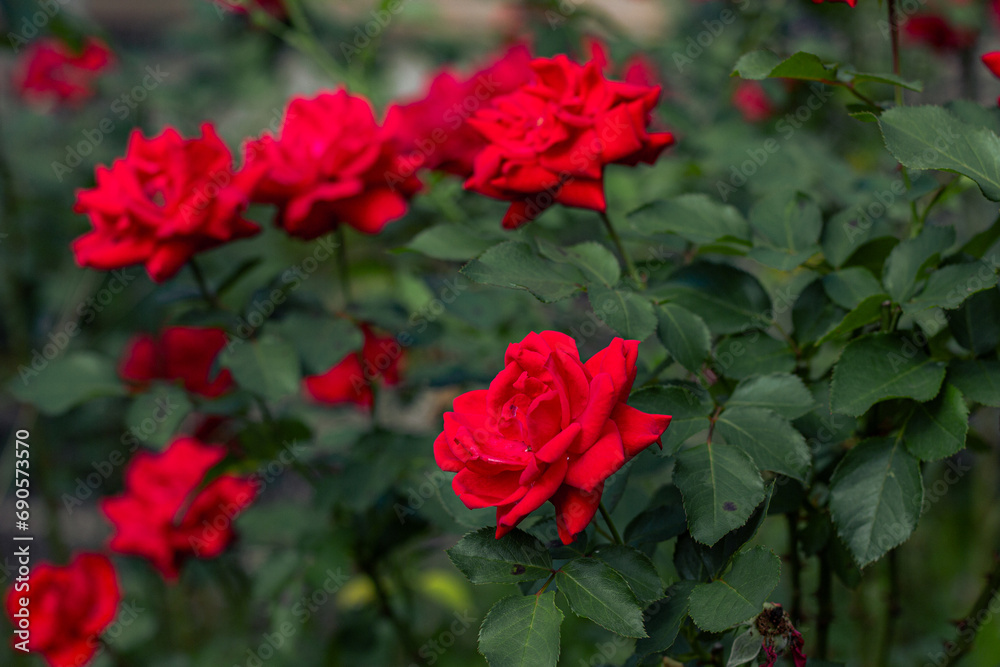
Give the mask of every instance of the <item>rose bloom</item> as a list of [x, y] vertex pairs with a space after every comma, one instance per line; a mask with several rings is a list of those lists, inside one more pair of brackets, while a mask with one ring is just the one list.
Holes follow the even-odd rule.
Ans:
[[463, 79], [450, 70], [443, 70], [434, 77], [426, 93], [422, 98], [402, 104], [394, 104], [388, 109], [385, 124], [398, 141], [399, 149], [405, 156], [404, 173], [411, 173], [418, 169], [440, 170], [464, 178], [472, 174], [474, 158], [486, 143], [483, 137], [466, 122], [475, 111], [487, 105], [495, 97], [509, 93], [528, 81], [531, 75], [530, 64], [531, 56], [527, 47], [523, 44], [512, 47], [488, 66]]
[[574, 339], [555, 330], [529, 334], [522, 342], [510, 345], [505, 354], [505, 367], [486, 390], [470, 391], [455, 398], [452, 411], [444, 414], [444, 429], [433, 444], [436, 462], [445, 471], [456, 472], [452, 488], [469, 509], [497, 507], [497, 539], [548, 500], [555, 506], [557, 526], [562, 543], [568, 544], [589, 524], [598, 508], [605, 480], [646, 447], [660, 440], [672, 417], [644, 413], [626, 404], [635, 378], [638, 341], [615, 338], [608, 347], [582, 363]]
[[[115, 619], [121, 598], [121, 594], [116, 574], [112, 564], [106, 556], [92, 553], [77, 553], [65, 567], [42, 563], [32, 568], [27, 580], [27, 589], [18, 591], [17, 586], [11, 586], [6, 599], [6, 609], [15, 630], [19, 628], [15, 614], [21, 609], [20, 598], [27, 598], [29, 602], [30, 639], [28, 645], [29, 652], [41, 654], [51, 667], [80, 667], [93, 659], [98, 647], [97, 638]], [[15, 633], [12, 644], [17, 644], [20, 640]]]
[[750, 80], [740, 80], [732, 96], [732, 103], [747, 122], [754, 123], [763, 121], [771, 117], [774, 112], [774, 107], [765, 89], [759, 82]]
[[[663, 85], [661, 76], [654, 62], [642, 53], [635, 53], [624, 62], [621, 67], [621, 77], [627, 83], [639, 86], [652, 87]], [[611, 61], [607, 45], [599, 38], [588, 36], [584, 41], [585, 47], [589, 50], [592, 60], [596, 61], [599, 67], [608, 74], [614, 74], [616, 69]]]
[[220, 475], [200, 489], [207, 472], [224, 458], [226, 449], [223, 445], [205, 444], [191, 437], [179, 437], [160, 453], [138, 452], [125, 468], [125, 490], [121, 495], [101, 500], [101, 510], [116, 529], [108, 548], [119, 553], [146, 557], [167, 580], [176, 580], [182, 562], [189, 557], [211, 558], [220, 555], [234, 538], [233, 522], [236, 516], [254, 500], [257, 487], [253, 481], [228, 474]]
[[393, 337], [381, 337], [374, 334], [368, 325], [362, 325], [364, 340], [362, 349], [351, 353], [325, 373], [306, 377], [304, 381], [306, 392], [316, 401], [328, 404], [352, 403], [369, 409], [375, 400], [371, 384], [378, 379], [387, 386], [393, 386], [399, 383], [399, 366], [402, 360], [402, 349]]
[[532, 82], [507, 95], [496, 98], [491, 107], [478, 111], [469, 122], [489, 142], [476, 158], [473, 175], [464, 183], [466, 188], [488, 196], [512, 202], [503, 220], [503, 227], [512, 229], [532, 220], [554, 203], [602, 211], [606, 210], [603, 182], [604, 167], [609, 164], [653, 163], [674, 138], [669, 132], [649, 133], [646, 129], [660, 94], [660, 88], [610, 81], [602, 74], [600, 64], [594, 61], [581, 65], [561, 54], [551, 59], [536, 59], [530, 64], [535, 75]]
[[226, 0], [214, 0], [215, 4], [230, 11], [240, 14], [248, 14], [252, 10], [259, 10], [264, 11], [277, 18], [283, 18], [288, 14], [285, 6], [283, 0], [246, 0], [242, 3], [236, 2], [230, 2]]
[[975, 31], [960, 27], [953, 26], [942, 16], [935, 14], [920, 14], [908, 18], [902, 25], [902, 32], [910, 41], [924, 44], [940, 53], [959, 51], [971, 47], [977, 41], [977, 35]]
[[95, 92], [94, 83], [101, 73], [113, 65], [114, 58], [106, 43], [91, 37], [85, 40], [81, 50], [77, 52], [57, 38], [40, 38], [27, 47], [14, 73], [14, 86], [22, 97], [31, 102], [76, 105], [92, 96]]
[[[994, 76], [1000, 77], [1000, 51], [987, 52], [982, 57], [982, 61]], [[998, 105], [1000, 105], [1000, 97], [998, 97]]]
[[235, 385], [229, 369], [222, 369], [215, 378], [211, 377], [213, 364], [217, 355], [228, 344], [225, 330], [214, 328], [184, 327], [168, 327], [163, 330], [157, 339], [147, 333], [135, 337], [129, 342], [119, 365], [119, 376], [138, 389], [145, 389], [152, 380], [180, 381], [188, 392], [211, 398], [217, 397], [230, 390]]
[[252, 173], [233, 174], [231, 153], [219, 138], [211, 124], [205, 123], [200, 138], [183, 139], [173, 127], [148, 140], [137, 130], [132, 133], [125, 156], [114, 161], [111, 167], [99, 166], [96, 171], [96, 188], [78, 191], [74, 211], [89, 215], [93, 230], [76, 239], [72, 245], [78, 264], [102, 270], [111, 270], [142, 262], [153, 281], [161, 282], [171, 277], [195, 254], [233, 240], [257, 234], [259, 227], [241, 216], [248, 203]]
[[262, 172], [253, 191], [253, 200], [278, 206], [276, 221], [289, 235], [312, 240], [345, 224], [369, 234], [379, 233], [386, 224], [405, 215], [409, 199], [421, 186], [413, 175], [401, 176], [400, 157], [390, 132], [376, 123], [371, 107], [364, 98], [340, 90], [334, 93], [322, 93], [312, 98], [294, 98], [288, 106], [280, 133], [277, 137], [266, 135], [245, 145], [245, 168]]

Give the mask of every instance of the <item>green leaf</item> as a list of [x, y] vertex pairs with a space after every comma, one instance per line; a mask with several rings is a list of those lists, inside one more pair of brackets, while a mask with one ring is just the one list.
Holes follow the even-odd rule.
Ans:
[[853, 309], [845, 315], [841, 321], [824, 333], [815, 344], [819, 345], [838, 337], [846, 335], [861, 327], [874, 323], [881, 318], [883, 304], [890, 299], [888, 294], [877, 294], [866, 298]]
[[728, 408], [721, 413], [716, 423], [716, 432], [729, 444], [749, 454], [759, 469], [772, 471], [806, 482], [811, 465], [810, 451], [802, 434], [794, 428], [788, 420], [771, 410], [755, 407]]
[[909, 299], [916, 290], [916, 282], [921, 268], [954, 244], [955, 234], [953, 227], [926, 227], [919, 237], [901, 242], [891, 252], [884, 266], [882, 281], [894, 301], [901, 303]]
[[801, 194], [778, 193], [761, 200], [751, 210], [749, 218], [750, 225], [764, 240], [767, 246], [793, 255], [805, 251], [811, 254], [819, 251], [818, 243], [822, 230], [822, 217], [818, 205], [809, 198]]
[[657, 311], [659, 325], [658, 330], [660, 339], [667, 351], [687, 370], [697, 372], [709, 354], [711, 339], [709, 329], [702, 319], [679, 305], [667, 303], [659, 307]]
[[677, 453], [677, 463], [674, 475], [674, 482], [681, 492], [691, 534], [698, 541], [708, 545], [714, 544], [728, 532], [743, 525], [764, 498], [764, 485], [757, 468], [749, 456], [738, 448], [718, 443], [696, 446]]
[[910, 452], [919, 459], [926, 461], [932, 461], [950, 456], [964, 448], [968, 429], [969, 411], [961, 392], [950, 384], [945, 384], [941, 392], [933, 401], [917, 404], [914, 412], [905, 427], [904, 439]]
[[982, 258], [996, 243], [1000, 238], [1000, 216], [992, 225], [974, 236], [961, 247], [960, 252], [976, 258]]
[[734, 72], [744, 79], [757, 80], [769, 78], [787, 78], [808, 80], [827, 81], [834, 80], [836, 76], [835, 68], [828, 69], [817, 56], [804, 52], [798, 52], [785, 59], [770, 51], [762, 49], [745, 54], [739, 59], [734, 67]]
[[726, 376], [735, 379], [744, 379], [751, 376], [793, 371], [796, 363], [794, 354], [787, 343], [778, 340], [761, 331], [751, 331], [745, 334], [729, 337], [718, 342], [715, 350], [713, 367]]
[[301, 380], [299, 360], [295, 350], [291, 345], [271, 334], [266, 333], [258, 339], [242, 340], [223, 350], [219, 358], [221, 366], [230, 369], [237, 384], [248, 391], [269, 400], [276, 400], [298, 393]]
[[560, 651], [560, 626], [564, 616], [555, 603], [555, 592], [550, 591], [536, 595], [514, 595], [503, 598], [494, 604], [484, 619], [479, 636], [479, 650], [486, 658], [491, 667], [556, 667]]
[[768, 408], [789, 419], [794, 419], [809, 412], [815, 403], [811, 393], [799, 377], [788, 373], [776, 373], [768, 375], [752, 377], [740, 382], [726, 403], [727, 410], [739, 407], [749, 407]]
[[838, 73], [842, 76], [840, 77], [853, 82], [874, 82], [897, 86], [916, 92], [922, 92], [924, 88], [922, 82], [908, 80], [891, 73], [874, 73], [858, 72], [851, 70], [842, 70]]
[[698, 627], [708, 632], [721, 632], [747, 621], [760, 613], [768, 597], [778, 584], [780, 577], [780, 559], [769, 548], [760, 546], [735, 555], [729, 571], [711, 583], [697, 585], [691, 592], [689, 599], [689, 614]]
[[94, 398], [126, 395], [126, 389], [118, 379], [113, 361], [94, 352], [69, 352], [48, 361], [37, 354], [38, 363], [23, 364], [16, 369], [20, 378], [9, 381], [8, 390], [20, 401], [32, 404], [43, 414], [51, 416], [59, 415]]
[[958, 308], [963, 302], [974, 294], [993, 287], [997, 284], [997, 274], [986, 262], [978, 261], [940, 267], [930, 274], [923, 290], [908, 303], [903, 304], [903, 312], [910, 314], [937, 307], [949, 310]]
[[848, 310], [852, 309], [870, 296], [883, 293], [882, 286], [872, 273], [863, 267], [850, 267], [827, 275], [822, 279], [824, 288], [831, 299], [838, 305]]
[[987, 355], [1000, 345], [1000, 289], [992, 289], [972, 295], [949, 320], [950, 329], [956, 340], [961, 346], [979, 356]]
[[[878, 216], [872, 216], [869, 212], [871, 205], [882, 207], [882, 202], [871, 203], [864, 201], [834, 214], [826, 223], [821, 241], [825, 258], [830, 265], [839, 268], [854, 256], [855, 252], [871, 240], [891, 235], [891, 229], [885, 220]], [[902, 195], [903, 187], [900, 183], [899, 189]]]
[[700, 261], [684, 267], [673, 274], [665, 285], [649, 292], [660, 301], [674, 303], [700, 316], [712, 331], [720, 334], [742, 332], [751, 327], [766, 328], [770, 325], [771, 300], [757, 279], [748, 273], [729, 265]]
[[1000, 361], [994, 360], [975, 359], [973, 360], [953, 360], [949, 366], [948, 373], [948, 381], [960, 390], [962, 394], [971, 400], [981, 404], [993, 407], [1000, 407]]
[[754, 660], [763, 648], [762, 637], [759, 630], [752, 624], [749, 629], [736, 637], [733, 641], [726, 667], [737, 667]]
[[578, 558], [570, 561], [560, 569], [556, 576], [556, 582], [560, 591], [565, 594], [573, 611], [578, 615], [592, 620], [606, 629], [626, 637], [647, 637], [643, 625], [642, 608], [624, 578], [604, 562], [591, 558]]
[[318, 374], [326, 372], [352, 352], [359, 350], [363, 343], [362, 331], [347, 319], [324, 317], [300, 313], [294, 313], [276, 323], [269, 325], [270, 331], [293, 345], [302, 359], [306, 369], [310, 374]]
[[157, 449], [161, 449], [171, 440], [181, 423], [190, 413], [194, 407], [188, 397], [187, 393], [181, 386], [156, 382], [148, 391], [139, 395], [128, 408], [126, 419], [132, 433], [142, 442]]
[[782, 62], [782, 58], [772, 51], [765, 49], [759, 49], [747, 53], [741, 56], [735, 65], [732, 74], [745, 79], [758, 80], [766, 79], [775, 67]]
[[644, 235], [663, 233], [675, 234], [697, 245], [703, 245], [718, 241], [732, 240], [736, 241], [749, 242], [750, 232], [748, 224], [738, 209], [714, 200], [705, 194], [698, 193], [681, 195], [668, 200], [658, 201], [648, 204], [629, 214], [628, 218], [633, 227]]
[[695, 388], [678, 385], [646, 387], [634, 392], [629, 399], [629, 405], [645, 413], [671, 415], [672, 419], [662, 438], [665, 453], [671, 454], [689, 438], [697, 433], [707, 430], [709, 425], [708, 417], [713, 409], [712, 402], [700, 387]]
[[988, 129], [961, 120], [954, 114], [940, 107], [930, 106], [910, 106], [890, 108], [880, 116], [879, 123], [888, 149], [900, 163], [911, 169], [938, 169], [961, 174], [974, 180], [988, 199], [1000, 202], [1000, 137]]
[[647, 299], [630, 291], [610, 289], [602, 286], [594, 285], [588, 291], [589, 300], [594, 311], [602, 321], [625, 338], [642, 341], [652, 335], [657, 325], [653, 304]]
[[849, 451], [838, 465], [831, 479], [830, 492], [830, 512], [838, 534], [862, 568], [878, 559], [887, 552], [907, 539], [915, 527], [921, 511], [923, 491], [919, 462], [904, 448], [901, 438], [876, 438], [864, 441]]
[[570, 264], [581, 270], [588, 283], [598, 283], [608, 287], [614, 286], [619, 280], [621, 276], [621, 269], [618, 260], [610, 250], [601, 244], [593, 241], [581, 243], [567, 248], [563, 248], [550, 243], [539, 240], [538, 245], [542, 255], [559, 263]]
[[446, 552], [457, 568], [475, 584], [533, 581], [551, 575], [552, 560], [544, 545], [534, 537], [518, 529], [514, 529], [499, 539], [495, 539], [495, 528], [487, 527], [467, 534], [453, 547]]
[[660, 598], [664, 592], [664, 585], [658, 574], [654, 565], [646, 555], [636, 549], [622, 545], [608, 545], [597, 548], [593, 556], [608, 565], [623, 578], [639, 602], [643, 604], [647, 604]]
[[525, 289], [544, 302], [553, 302], [568, 297], [579, 289], [587, 281], [578, 269], [570, 265], [556, 263], [541, 257], [534, 253], [528, 244], [515, 241], [507, 241], [490, 248], [477, 259], [471, 261], [461, 269], [462, 273], [474, 282], [514, 289]]
[[693, 581], [679, 581], [668, 588], [664, 599], [658, 601], [646, 609], [646, 627], [649, 637], [637, 640], [635, 649], [637, 655], [642, 656], [658, 653], [668, 650], [674, 643], [684, 621], [687, 616], [690, 593], [697, 583]]
[[831, 389], [831, 406], [833, 411], [853, 416], [860, 416], [876, 403], [892, 398], [911, 398], [918, 401], [928, 401], [937, 394], [945, 375], [944, 365], [934, 362], [911, 342], [893, 334], [875, 334], [856, 339], [845, 348], [839, 361], [834, 368]]
[[822, 280], [815, 280], [801, 291], [794, 304], [792, 311], [792, 320], [796, 339], [803, 344], [814, 342], [830, 329], [836, 326], [846, 316], [846, 311], [834, 304], [825, 291]]
[[406, 248], [436, 259], [447, 260], [469, 260], [479, 255], [495, 244], [495, 240], [485, 239], [481, 237], [472, 230], [462, 226], [453, 224], [438, 224], [424, 230], [414, 236]]

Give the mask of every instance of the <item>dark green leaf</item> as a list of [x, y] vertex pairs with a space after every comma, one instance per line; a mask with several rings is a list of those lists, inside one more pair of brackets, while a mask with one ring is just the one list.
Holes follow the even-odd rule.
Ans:
[[974, 360], [953, 360], [949, 366], [948, 375], [948, 381], [960, 390], [962, 394], [971, 400], [981, 404], [993, 407], [1000, 407], [1000, 361], [994, 360], [976, 359]]
[[290, 344], [279, 338], [270, 334], [265, 334], [258, 339], [241, 340], [222, 351], [219, 360], [221, 366], [230, 369], [237, 384], [248, 391], [269, 400], [276, 400], [298, 393], [301, 381], [300, 366], [296, 351]]
[[646, 555], [630, 547], [622, 545], [608, 545], [600, 547], [594, 552], [593, 556], [608, 565], [624, 579], [639, 602], [645, 605], [660, 598], [664, 591], [664, 585], [658, 574], [654, 565]]
[[43, 414], [52, 416], [61, 414], [78, 405], [95, 398], [126, 395], [126, 390], [117, 377], [113, 361], [94, 352], [68, 352], [49, 361], [37, 353], [38, 362], [33, 361], [20, 365], [17, 370], [19, 378], [10, 381], [7, 388], [19, 400], [34, 405]]
[[614, 286], [619, 280], [621, 276], [621, 270], [618, 260], [610, 250], [601, 244], [593, 241], [581, 243], [567, 248], [563, 248], [547, 242], [539, 241], [539, 249], [542, 255], [557, 262], [572, 265], [580, 270], [589, 283], [602, 284], [607, 287]]
[[637, 655], [643, 656], [662, 652], [668, 650], [674, 643], [681, 626], [687, 616], [689, 594], [697, 583], [692, 581], [679, 581], [667, 589], [665, 598], [654, 603], [647, 608], [646, 613], [647, 618], [646, 626], [649, 636], [638, 640], [635, 649]]
[[757, 547], [736, 555], [728, 572], [711, 583], [695, 586], [689, 597], [689, 614], [698, 627], [709, 632], [721, 632], [746, 621], [760, 613], [768, 597], [778, 584], [780, 577], [780, 559], [766, 547]]
[[1000, 343], [1000, 289], [992, 289], [972, 295], [949, 319], [950, 328], [957, 342], [965, 348], [978, 356], [986, 355], [995, 350]]
[[436, 259], [449, 260], [468, 260], [478, 256], [489, 248], [495, 245], [495, 240], [485, 239], [481, 237], [472, 230], [463, 226], [452, 224], [438, 224], [423, 230], [414, 237], [406, 247], [410, 249]]
[[660, 339], [667, 351], [683, 366], [689, 371], [697, 372], [709, 354], [711, 339], [708, 327], [702, 319], [679, 305], [667, 303], [657, 308], [659, 326], [658, 331]]
[[817, 342], [817, 345], [848, 334], [861, 327], [874, 323], [880, 319], [884, 303], [890, 299], [888, 294], [876, 294], [865, 299], [852, 310], [844, 316], [842, 320], [823, 334]]
[[883, 292], [882, 286], [872, 273], [863, 267], [851, 267], [826, 275], [823, 279], [823, 285], [830, 298], [838, 305], [848, 310], [853, 309], [866, 298]]
[[954, 244], [955, 234], [953, 227], [926, 227], [919, 237], [901, 242], [893, 249], [885, 263], [882, 280], [888, 292], [896, 302], [901, 303], [909, 299], [916, 290], [916, 282], [921, 268]]
[[793, 371], [796, 363], [794, 354], [788, 344], [778, 340], [761, 331], [751, 331], [745, 334], [729, 337], [718, 341], [714, 355], [714, 367], [725, 376], [737, 379], [744, 379], [751, 376]]
[[494, 605], [484, 619], [479, 636], [479, 651], [486, 657], [490, 667], [556, 667], [560, 651], [560, 626], [564, 616], [555, 603], [555, 592], [550, 591], [539, 595], [514, 595], [503, 598]]
[[672, 420], [662, 438], [665, 453], [672, 453], [689, 438], [699, 432], [706, 430], [709, 426], [708, 417], [713, 408], [711, 400], [701, 387], [678, 385], [644, 387], [632, 394], [629, 400], [630, 405], [646, 413], [672, 415]]
[[625, 338], [642, 341], [652, 335], [657, 325], [653, 304], [646, 298], [630, 291], [612, 289], [593, 284], [588, 291], [589, 300], [594, 311], [602, 321]]
[[294, 313], [276, 323], [269, 325], [271, 331], [292, 344], [302, 359], [308, 373], [317, 374], [326, 372], [352, 352], [360, 349], [363, 343], [362, 331], [347, 319], [324, 317], [299, 313]]
[[789, 419], [795, 419], [811, 410], [815, 402], [809, 390], [798, 376], [786, 373], [777, 373], [761, 376], [755, 376], [741, 381], [726, 403], [727, 410], [739, 407], [749, 407], [768, 408]]
[[764, 484], [752, 459], [740, 449], [719, 443], [712, 443], [683, 450], [677, 454], [677, 464], [673, 481], [681, 491], [691, 533], [699, 542], [710, 545], [715, 543], [730, 531], [743, 525], [764, 497]]
[[502, 287], [527, 290], [544, 302], [553, 302], [567, 297], [577, 291], [587, 281], [579, 269], [567, 264], [556, 263], [541, 257], [534, 253], [528, 244], [515, 241], [507, 241], [493, 247], [463, 267], [461, 272], [474, 282]]
[[845, 349], [839, 361], [834, 368], [831, 389], [831, 404], [833, 411], [855, 416], [863, 415], [873, 404], [891, 398], [911, 398], [918, 401], [928, 401], [937, 394], [945, 374], [944, 366], [932, 360], [911, 342], [893, 334], [875, 334], [852, 341]]
[[697, 245], [702, 245], [722, 240], [732, 240], [748, 242], [750, 237], [749, 226], [738, 209], [714, 200], [704, 194], [684, 194], [669, 200], [653, 202], [629, 214], [629, 221], [635, 229], [645, 235], [661, 233], [670, 233], [675, 234]]
[[935, 307], [948, 310], [958, 308], [963, 302], [974, 294], [993, 287], [997, 282], [997, 276], [993, 269], [984, 262], [971, 262], [960, 264], [953, 264], [939, 268], [930, 274], [923, 290], [909, 302], [903, 305], [904, 313], [911, 314]]
[[904, 437], [907, 447], [913, 455], [924, 461], [932, 461], [950, 456], [964, 448], [968, 429], [969, 411], [961, 392], [950, 384], [945, 384], [941, 392], [933, 401], [916, 404], [914, 413], [906, 425]]
[[730, 333], [746, 331], [750, 327], [767, 328], [771, 321], [771, 300], [757, 279], [745, 272], [729, 265], [706, 262], [696, 262], [675, 272], [666, 284], [649, 292], [660, 301], [675, 303], [700, 316], [714, 333]]
[[157, 449], [164, 447], [173, 437], [181, 423], [190, 413], [194, 407], [182, 386], [156, 383], [146, 392], [138, 396], [129, 407], [126, 419], [132, 433], [143, 443]]
[[500, 539], [495, 539], [495, 528], [487, 527], [467, 534], [453, 547], [447, 551], [451, 560], [474, 584], [495, 583], [508, 583], [541, 579], [550, 575], [552, 568], [552, 560], [544, 545], [534, 537], [518, 529], [513, 530]]
[[591, 558], [578, 558], [569, 562], [559, 570], [556, 580], [559, 590], [565, 594], [573, 610], [577, 615], [591, 619], [606, 629], [626, 637], [647, 637], [643, 625], [642, 608], [624, 578], [604, 562]]
[[810, 451], [803, 436], [791, 424], [787, 419], [771, 410], [755, 407], [726, 408], [720, 415], [716, 423], [716, 431], [727, 443], [740, 449], [750, 455], [759, 469], [768, 470], [789, 476], [804, 482], [808, 476], [811, 464]]

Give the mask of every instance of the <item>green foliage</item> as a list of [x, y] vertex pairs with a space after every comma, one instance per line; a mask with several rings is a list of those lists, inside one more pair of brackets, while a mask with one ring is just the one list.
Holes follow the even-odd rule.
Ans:
[[[571, 608], [577, 615], [590, 619], [607, 629], [625, 637], [646, 637], [642, 616], [642, 607], [625, 578], [609, 565], [601, 560], [590, 558], [577, 558], [562, 566], [556, 576], [556, 584], [567, 599]], [[629, 571], [630, 578], [635, 577], [635, 572]]]
[[532, 596], [509, 596], [501, 599], [492, 607], [483, 622], [479, 636], [479, 650], [487, 659], [491, 667], [555, 667], [560, 653], [560, 626], [564, 614], [556, 607], [554, 591]]
[[765, 547], [757, 547], [736, 555], [728, 571], [711, 582], [697, 585], [692, 590], [689, 597], [689, 612], [693, 621], [701, 628], [710, 632], [721, 632], [750, 619], [761, 612], [763, 604], [779, 582], [781, 567], [779, 557]]
[[483, 528], [478, 531], [469, 533], [455, 546], [448, 550], [448, 554], [453, 563], [475, 584], [496, 583], [508, 583], [537, 580], [548, 576], [552, 570], [552, 560], [547, 550], [537, 539], [516, 528], [501, 539], [495, 539], [495, 529]]

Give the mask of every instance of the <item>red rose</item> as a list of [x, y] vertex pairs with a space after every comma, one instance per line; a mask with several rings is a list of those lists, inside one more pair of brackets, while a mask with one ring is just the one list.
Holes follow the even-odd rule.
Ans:
[[977, 33], [971, 30], [953, 26], [942, 16], [934, 14], [923, 14], [909, 17], [902, 26], [902, 31], [911, 41], [924, 44], [938, 52], [959, 51], [970, 47], [977, 41]]
[[[654, 62], [641, 53], [635, 53], [624, 62], [621, 68], [622, 79], [627, 83], [638, 86], [651, 87], [662, 86], [662, 79]], [[589, 50], [592, 60], [596, 61], [599, 67], [607, 73], [614, 73], [616, 68], [614, 68], [609, 55], [607, 46], [600, 38], [588, 36], [584, 41], [585, 46]]]
[[469, 122], [489, 142], [476, 158], [473, 175], [465, 182], [467, 188], [492, 197], [513, 202], [503, 220], [504, 228], [515, 228], [533, 219], [554, 203], [603, 211], [607, 210], [602, 181], [606, 164], [652, 163], [674, 140], [671, 133], [648, 133], [646, 129], [660, 94], [660, 88], [610, 81], [605, 78], [597, 61], [582, 66], [561, 55], [551, 59], [535, 59], [531, 64], [535, 79], [510, 94], [494, 99], [491, 107], [478, 111]]
[[750, 80], [740, 80], [732, 96], [732, 103], [747, 122], [754, 123], [768, 119], [774, 112], [774, 107], [765, 89], [759, 82]]
[[256, 494], [256, 484], [250, 480], [227, 474], [219, 476], [199, 490], [207, 472], [225, 457], [225, 447], [221, 445], [205, 445], [192, 437], [176, 438], [162, 453], [139, 452], [125, 468], [125, 493], [101, 501], [101, 509], [116, 529], [108, 547], [117, 552], [145, 557], [169, 580], [176, 579], [181, 564], [187, 557], [210, 558], [219, 555], [234, 538], [233, 522], [236, 516], [251, 503]]
[[400, 176], [399, 155], [390, 133], [377, 124], [368, 101], [341, 90], [334, 93], [323, 93], [311, 99], [294, 98], [288, 106], [279, 137], [267, 136], [246, 143], [246, 169], [259, 169], [262, 174], [253, 190], [253, 201], [278, 205], [276, 221], [290, 235], [311, 240], [332, 231], [340, 224], [347, 224], [367, 234], [379, 233], [387, 223], [405, 214], [409, 197], [421, 186], [413, 175]]
[[241, 217], [249, 198], [250, 172], [233, 175], [231, 151], [220, 140], [211, 124], [202, 125], [202, 138], [185, 140], [171, 127], [153, 139], [145, 139], [138, 130], [133, 132], [124, 158], [117, 159], [110, 168], [99, 166], [96, 171], [96, 188], [78, 192], [74, 211], [88, 214], [94, 229], [72, 242], [78, 265], [108, 270], [142, 262], [153, 281], [161, 282], [171, 277], [195, 254], [232, 240], [257, 234], [259, 227]]
[[22, 57], [14, 74], [14, 85], [23, 98], [35, 102], [54, 102], [75, 105], [94, 95], [94, 82], [102, 71], [111, 67], [114, 61], [112, 53], [105, 43], [95, 38], [86, 38], [81, 51], [75, 52], [66, 44], [56, 38], [42, 38], [30, 45]]
[[475, 111], [487, 105], [495, 97], [509, 93], [525, 83], [531, 75], [529, 49], [524, 45], [518, 45], [511, 48], [488, 66], [463, 79], [451, 71], [443, 70], [433, 79], [425, 96], [420, 99], [403, 104], [394, 104], [388, 109], [385, 125], [397, 139], [400, 151], [406, 156], [401, 168], [407, 174], [419, 169], [441, 170], [462, 177], [471, 176], [474, 158], [486, 143], [482, 136], [466, 122]]
[[283, 0], [246, 0], [242, 2], [233, 2], [225, 0], [214, 0], [215, 4], [230, 11], [240, 14], [248, 14], [253, 10], [264, 11], [277, 18], [284, 18], [287, 14], [287, 10], [284, 4]]
[[521, 343], [510, 345], [505, 354], [505, 367], [486, 390], [471, 391], [455, 398], [453, 412], [444, 413], [444, 429], [434, 443], [435, 460], [443, 470], [458, 473], [453, 480], [453, 489], [469, 509], [497, 506], [497, 539], [548, 500], [554, 504], [560, 539], [567, 544], [590, 523], [599, 505], [605, 480], [639, 452], [660, 439], [672, 417], [644, 413], [626, 404], [635, 377], [638, 342], [615, 338], [610, 345], [583, 364], [573, 338], [559, 332], [530, 333]]
[[[995, 77], [1000, 77], [1000, 51], [995, 51], [984, 54], [982, 57], [982, 61]], [[1000, 105], [1000, 98], [998, 98], [998, 105]]]
[[[28, 645], [30, 652], [41, 654], [52, 667], [81, 667], [93, 658], [98, 648], [97, 637], [114, 621], [121, 598], [121, 593], [113, 565], [105, 555], [78, 552], [65, 567], [42, 563], [32, 569], [28, 578], [28, 587], [23, 590], [10, 589], [6, 599], [6, 610], [16, 631], [19, 627], [17, 613], [21, 610], [20, 597], [29, 599], [30, 639]], [[16, 635], [11, 643], [16, 644], [19, 640]]]
[[399, 383], [399, 366], [402, 356], [402, 349], [393, 337], [380, 337], [375, 335], [367, 325], [362, 325], [364, 344], [360, 351], [352, 352], [328, 371], [322, 374], [306, 377], [304, 381], [306, 391], [313, 399], [326, 404], [352, 403], [365, 407], [371, 407], [374, 400], [371, 384], [378, 378], [389, 387]]
[[210, 398], [218, 397], [233, 387], [233, 379], [228, 369], [223, 369], [215, 378], [211, 378], [213, 364], [217, 355], [227, 345], [227, 338], [223, 329], [188, 327], [168, 327], [162, 331], [158, 339], [145, 334], [133, 338], [126, 349], [119, 366], [119, 376], [142, 390], [153, 380], [181, 381], [186, 391]]

